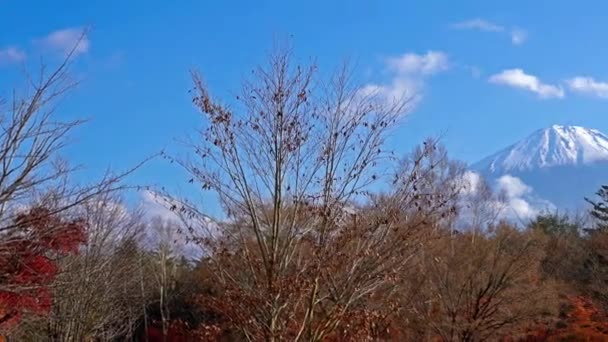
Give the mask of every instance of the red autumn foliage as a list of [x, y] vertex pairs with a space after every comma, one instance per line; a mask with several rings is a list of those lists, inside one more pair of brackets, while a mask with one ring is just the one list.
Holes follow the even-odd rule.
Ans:
[[50, 310], [52, 302], [51, 292], [48, 287], [56, 277], [58, 271], [55, 257], [77, 253], [80, 245], [86, 242], [84, 221], [79, 219], [71, 220], [66, 220], [51, 212], [47, 209], [38, 207], [17, 216], [9, 229], [5, 231], [0, 240], [0, 328], [7, 328], [17, 324], [24, 313], [36, 314], [40, 315], [46, 313]]
[[608, 339], [608, 323], [606, 315], [599, 310], [589, 299], [581, 296], [570, 297], [570, 301], [573, 307], [572, 311], [568, 314], [568, 318], [570, 329], [562, 329], [561, 335], [571, 335], [573, 334], [580, 337], [587, 337], [587, 340], [599, 340], [604, 341]]
[[140, 341], [157, 342], [161, 342], [165, 341], [172, 342], [192, 342], [196, 340], [193, 334], [189, 335], [185, 332], [178, 330], [180, 329], [169, 328], [167, 335], [165, 340], [163, 335], [162, 328], [153, 326], [148, 328], [146, 335], [146, 337], [142, 337]]
[[223, 341], [225, 340], [222, 335], [223, 331], [219, 327], [210, 325], [208, 326], [202, 325], [193, 329], [183, 322], [179, 320], [173, 320], [168, 326], [166, 333], [166, 336], [163, 336], [163, 330], [158, 321], [151, 326], [149, 326], [144, 336], [141, 336], [140, 341], [155, 342], [208, 342]]
[[546, 327], [540, 327], [526, 337], [523, 341], [529, 342], [546, 341], [608, 341], [608, 316], [603, 312], [590, 300], [583, 296], [569, 296], [567, 300], [570, 306], [564, 314], [564, 318], [554, 330]]

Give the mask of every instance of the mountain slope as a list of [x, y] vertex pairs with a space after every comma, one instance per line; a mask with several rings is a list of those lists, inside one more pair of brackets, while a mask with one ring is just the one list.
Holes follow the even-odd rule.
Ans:
[[602, 161], [608, 161], [608, 137], [597, 130], [576, 126], [553, 125], [549, 128], [538, 130], [529, 136], [518, 142], [482, 160], [473, 166], [474, 169], [483, 170], [487, 173], [498, 173], [519, 172], [551, 167], [570, 165], [587, 165]]
[[483, 159], [472, 166], [472, 169], [483, 175], [491, 182], [504, 175], [509, 175], [517, 177], [532, 188], [536, 195], [553, 203], [560, 209], [578, 209], [584, 206], [584, 197], [592, 196], [599, 186], [608, 182], [608, 136], [597, 130], [576, 126], [553, 125], [551, 127], [535, 131], [531, 135], [508, 147]]

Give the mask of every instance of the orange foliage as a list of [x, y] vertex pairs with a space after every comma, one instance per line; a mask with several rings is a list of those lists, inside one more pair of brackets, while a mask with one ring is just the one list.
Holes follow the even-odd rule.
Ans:
[[537, 329], [522, 341], [528, 342], [543, 341], [551, 342], [556, 341], [608, 341], [608, 320], [606, 314], [597, 308], [589, 299], [582, 296], [569, 296], [568, 301], [571, 306], [570, 310], [566, 313], [563, 320], [556, 329], [550, 329], [543, 327]]

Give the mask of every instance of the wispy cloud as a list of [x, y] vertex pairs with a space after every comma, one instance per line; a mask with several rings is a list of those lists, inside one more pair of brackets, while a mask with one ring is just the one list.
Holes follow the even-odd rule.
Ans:
[[8, 46], [0, 49], [0, 64], [9, 64], [21, 62], [25, 60], [27, 56], [25, 52], [19, 48], [12, 46]]
[[569, 89], [573, 92], [596, 97], [603, 98], [608, 98], [608, 82], [604, 82], [598, 81], [591, 77], [578, 76], [565, 81]]
[[504, 27], [483, 19], [479, 18], [474, 18], [476, 19], [472, 19], [452, 24], [451, 27], [454, 29], [474, 29], [482, 31], [491, 32], [504, 32], [505, 28]]
[[108, 57], [103, 58], [103, 65], [105, 68], [112, 69], [117, 68], [121, 66], [125, 63], [126, 59], [126, 55], [124, 51], [114, 51], [114, 52], [107, 56]]
[[449, 26], [453, 29], [460, 30], [476, 30], [486, 32], [491, 32], [510, 35], [511, 41], [514, 45], [521, 45], [526, 41], [527, 37], [527, 32], [523, 29], [516, 27], [510, 28], [494, 23], [490, 21], [479, 18], [472, 19], [456, 23]]
[[524, 43], [526, 41], [527, 37], [527, 33], [524, 29], [515, 28], [510, 31], [511, 39], [511, 40], [514, 45], [520, 45]]
[[413, 53], [406, 53], [400, 56], [388, 58], [387, 63], [390, 69], [402, 75], [431, 75], [448, 69], [449, 67], [448, 57], [445, 53], [436, 51], [429, 51], [425, 54], [421, 55]]
[[483, 72], [481, 68], [477, 66], [471, 65], [465, 65], [461, 67], [463, 68], [463, 69], [470, 73], [471, 77], [477, 79], [481, 77]]
[[428, 77], [439, 73], [448, 70], [450, 66], [448, 55], [443, 52], [437, 51], [429, 51], [425, 54], [407, 53], [397, 56], [390, 57], [385, 60], [385, 65], [390, 75], [390, 81], [383, 83], [369, 83], [360, 90], [362, 94], [375, 94], [379, 96], [389, 103], [406, 99], [410, 99], [410, 105], [408, 109], [412, 109], [421, 98], [422, 89]]
[[58, 30], [51, 32], [46, 36], [35, 41], [45, 49], [47, 49], [57, 53], [66, 54], [73, 50], [73, 54], [76, 55], [83, 54], [89, 51], [91, 43], [84, 28], [72, 27], [74, 28], [67, 28]]
[[489, 82], [493, 83], [522, 89], [536, 93], [541, 98], [564, 98], [565, 93], [561, 86], [548, 84], [541, 82], [538, 77], [526, 73], [521, 69], [517, 68], [515, 69], [511, 69], [505, 70], [497, 74], [493, 75], [489, 78]]

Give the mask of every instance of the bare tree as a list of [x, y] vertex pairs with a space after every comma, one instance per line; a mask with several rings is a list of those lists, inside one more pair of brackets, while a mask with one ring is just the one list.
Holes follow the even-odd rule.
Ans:
[[172, 296], [175, 295], [178, 269], [178, 263], [180, 258], [179, 247], [177, 242], [178, 238], [179, 228], [175, 222], [165, 221], [156, 217], [150, 225], [150, 229], [154, 235], [154, 239], [151, 244], [152, 252], [147, 264], [146, 268], [152, 276], [152, 280], [153, 286], [150, 286], [154, 292], [150, 303], [157, 306], [160, 313], [162, 335], [164, 342], [168, 341], [168, 334], [171, 321], [171, 306]]
[[138, 309], [139, 282], [136, 277], [138, 270], [137, 256], [139, 252], [136, 243], [144, 227], [140, 217], [137, 213], [128, 212], [121, 202], [113, 196], [106, 195], [84, 205], [87, 222], [88, 244], [84, 246], [79, 255], [64, 261], [62, 272], [55, 285], [55, 302], [49, 321], [52, 336], [58, 336], [60, 341], [80, 341], [86, 338], [95, 338], [106, 340], [126, 335], [132, 330], [140, 313]]
[[82, 341], [88, 339], [107, 341], [120, 337], [132, 336], [140, 314], [140, 283], [136, 276], [139, 270], [137, 241], [143, 228], [142, 222], [137, 213], [128, 212], [117, 197], [111, 194], [105, 194], [79, 206], [77, 215], [86, 219], [87, 244], [81, 247], [79, 253], [59, 260], [60, 271], [53, 285], [53, 303], [49, 315], [41, 318], [26, 321], [16, 333], [22, 340]]
[[[290, 52], [281, 51], [271, 55], [269, 66], [255, 69], [253, 79], [245, 82], [243, 90], [237, 98], [238, 108], [233, 110], [213, 99], [199, 75], [194, 73], [194, 102], [205, 118], [206, 126], [200, 133], [200, 140], [190, 144], [197, 159], [177, 160], [203, 188], [217, 193], [228, 217], [227, 221], [217, 223], [218, 233], [195, 237], [209, 256], [209, 267], [219, 292], [215, 298], [204, 298], [203, 303], [222, 313], [226, 320], [248, 340], [320, 340], [351, 324], [369, 326], [375, 315], [362, 304], [372, 296], [389, 290], [410, 258], [419, 249], [423, 230], [437, 218], [450, 216], [449, 201], [435, 197], [436, 193], [418, 193], [418, 199], [432, 202], [422, 215], [406, 216], [404, 209], [417, 202], [406, 187], [422, 186], [424, 177], [418, 177], [426, 164], [422, 163], [432, 150], [430, 144], [418, 157], [419, 164], [411, 164], [410, 173], [395, 178], [397, 191], [370, 201], [370, 187], [391, 175], [392, 155], [385, 147], [385, 139], [408, 105], [408, 98], [396, 98], [389, 102], [377, 92], [365, 92], [354, 84], [346, 67], [326, 83], [318, 78], [315, 67], [292, 66]], [[193, 224], [203, 213], [187, 201], [175, 208], [192, 230], [201, 231]]]
[[445, 341], [483, 341], [489, 338], [498, 339], [502, 336], [515, 337], [524, 335], [526, 328], [532, 327], [543, 318], [556, 312], [557, 298], [549, 281], [541, 283], [540, 271], [543, 249], [534, 235], [528, 232], [520, 232], [510, 227], [503, 225], [492, 235], [470, 232], [453, 236], [446, 235], [424, 258], [418, 273], [420, 282], [416, 296], [403, 303], [403, 310], [412, 330], [423, 334], [424, 339], [439, 338]]
[[[71, 78], [69, 72], [79, 41], [56, 68], [50, 69], [43, 63], [37, 76], [26, 74], [27, 84], [23, 93], [14, 90], [12, 100], [0, 100], [0, 268], [5, 276], [0, 277], [0, 289], [5, 299], [41, 290], [40, 282], [13, 282], [8, 268], [15, 269], [15, 264], [29, 263], [34, 256], [45, 256], [49, 268], [55, 267], [47, 257], [51, 249], [42, 248], [59, 244], [82, 230], [66, 230], [66, 224], [46, 225], [43, 230], [31, 228], [44, 220], [60, 221], [69, 219], [82, 223], [83, 218], [77, 218], [78, 208], [98, 197], [124, 188], [122, 181], [133, 169], [121, 174], [108, 173], [98, 181], [80, 185], [73, 182], [72, 175], [76, 168], [71, 166], [61, 158], [61, 154], [68, 141], [70, 133], [84, 121], [80, 120], [62, 120], [56, 106], [59, 100], [78, 84]], [[2, 310], [11, 305], [5, 301], [0, 304]], [[51, 282], [53, 277], [44, 280], [45, 287]]]
[[84, 122], [83, 120], [61, 121], [56, 111], [56, 103], [79, 83], [70, 77], [69, 71], [78, 42], [59, 66], [49, 72], [46, 65], [41, 65], [39, 76], [35, 80], [31, 75], [27, 75], [28, 85], [24, 95], [19, 95], [16, 90], [10, 103], [2, 100], [0, 110], [0, 218], [3, 223], [0, 231], [5, 232], [15, 227], [11, 220], [23, 206], [35, 204], [50, 207], [52, 214], [70, 209], [100, 193], [110, 191], [122, 179], [121, 175], [109, 175], [99, 182], [90, 185], [79, 187], [69, 183], [69, 177], [75, 168], [70, 166], [61, 158], [60, 153], [67, 144], [69, 135], [73, 130]]

